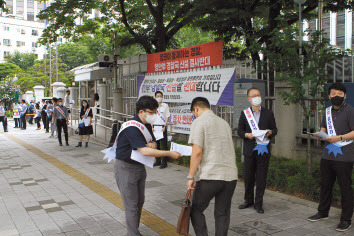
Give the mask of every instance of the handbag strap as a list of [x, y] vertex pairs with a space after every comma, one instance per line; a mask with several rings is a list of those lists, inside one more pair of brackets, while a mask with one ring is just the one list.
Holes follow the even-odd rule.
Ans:
[[191, 189], [189, 190], [188, 190], [186, 194], [185, 201], [189, 200], [192, 201], [192, 191], [194, 190]]

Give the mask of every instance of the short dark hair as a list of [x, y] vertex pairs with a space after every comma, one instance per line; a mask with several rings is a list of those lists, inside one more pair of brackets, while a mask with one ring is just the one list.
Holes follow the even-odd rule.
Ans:
[[155, 92], [155, 96], [156, 98], [157, 94], [161, 94], [163, 97], [163, 93], [161, 91], [157, 91]]
[[26, 103], [26, 101], [24, 99], [20, 101], [24, 102], [22, 103]]
[[193, 107], [197, 106], [203, 108], [210, 108], [210, 104], [208, 100], [206, 98], [202, 97], [198, 97], [194, 98], [191, 104], [191, 108], [190, 109], [193, 113]]
[[57, 102], [59, 100], [55, 97], [54, 97], [51, 99], [55, 102]]
[[345, 85], [343, 83], [339, 82], [336, 82], [332, 84], [328, 89], [328, 94], [330, 94], [332, 89], [338, 90], [342, 91], [346, 94], [347, 91]]
[[58, 102], [60, 99], [62, 102], [63, 99], [62, 98], [58, 98]]
[[252, 90], [256, 90], [260, 92], [261, 91], [257, 88], [253, 87], [247, 90], [247, 96], [249, 96], [249, 92]]
[[42, 99], [42, 101], [47, 101], [44, 99]]
[[70, 90], [66, 90], [66, 94], [67, 93], [69, 92], [70, 94]]
[[153, 97], [149, 96], [143, 96], [139, 98], [136, 104], [136, 113], [138, 114], [140, 110], [144, 110], [145, 111], [147, 109], [154, 110], [158, 108], [159, 107], [158, 103]]

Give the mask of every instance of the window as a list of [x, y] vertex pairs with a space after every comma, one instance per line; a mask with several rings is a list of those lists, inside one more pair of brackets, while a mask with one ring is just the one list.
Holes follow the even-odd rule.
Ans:
[[21, 42], [21, 46], [25, 46], [25, 42]]
[[35, 54], [36, 59], [38, 59], [38, 54]]
[[34, 48], [38, 48], [38, 43], [34, 42], [32, 42], [32, 47]]
[[34, 36], [38, 36], [38, 30], [32, 30], [32, 35]]
[[4, 51], [4, 58], [7, 58], [10, 54], [10, 52]]
[[20, 47], [21, 46], [25, 46], [25, 42], [17, 41], [16, 42], [16, 46]]
[[27, 32], [23, 29], [21, 29], [21, 34], [25, 34]]
[[10, 30], [9, 26], [3, 26], [4, 31], [10, 31]]
[[11, 40], [9, 39], [3, 39], [3, 44], [6, 46], [11, 46]]

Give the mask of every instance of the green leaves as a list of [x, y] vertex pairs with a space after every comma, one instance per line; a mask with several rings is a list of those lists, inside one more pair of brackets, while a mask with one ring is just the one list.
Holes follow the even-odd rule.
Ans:
[[22, 53], [18, 51], [15, 51], [15, 52], [9, 55], [6, 59], [7, 62], [17, 65], [23, 70], [27, 70], [27, 68], [31, 67], [34, 65], [35, 61], [37, 58], [35, 54], [33, 53]]
[[2, 80], [6, 78], [8, 76], [17, 74], [23, 71], [22, 70], [19, 66], [18, 66], [14, 64], [10, 63], [0, 63], [0, 80]]

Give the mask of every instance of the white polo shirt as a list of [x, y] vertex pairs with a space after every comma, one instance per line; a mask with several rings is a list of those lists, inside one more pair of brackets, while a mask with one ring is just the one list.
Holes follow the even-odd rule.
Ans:
[[169, 119], [170, 115], [169, 108], [168, 104], [164, 103], [162, 103], [157, 110], [157, 114], [155, 116], [155, 120], [154, 125], [165, 125], [166, 119]]

